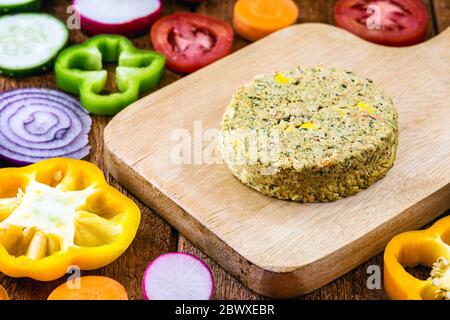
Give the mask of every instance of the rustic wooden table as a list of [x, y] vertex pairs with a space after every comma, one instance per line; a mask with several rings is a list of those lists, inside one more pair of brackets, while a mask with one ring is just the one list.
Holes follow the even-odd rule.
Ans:
[[[142, 213], [142, 221], [136, 237], [129, 249], [118, 260], [106, 267], [99, 270], [81, 273], [85, 275], [92, 274], [109, 276], [121, 282], [127, 289], [130, 299], [142, 299], [141, 280], [143, 272], [148, 263], [159, 255], [171, 251], [189, 252], [204, 259], [213, 271], [216, 285], [215, 299], [264, 299], [260, 295], [256, 294], [245, 287], [236, 279], [207, 257], [153, 211], [125, 190], [106, 173], [109, 182], [138, 203]], [[386, 299], [383, 289], [368, 289], [366, 284], [368, 276], [367, 271], [369, 266], [376, 265], [382, 268], [382, 253], [371, 260], [326, 286], [299, 299]], [[0, 274], [0, 284], [5, 287], [13, 299], [45, 299], [54, 288], [64, 282], [65, 278], [52, 282], [44, 283], [27, 279], [14, 279]], [[180, 11], [188, 11], [208, 14], [231, 22], [234, 0], [208, 0], [197, 6], [182, 4], [175, 0], [164, 1], [164, 14]], [[320, 22], [333, 24], [333, 12], [334, 0], [295, 0], [300, 8], [300, 22]], [[450, 0], [425, 0], [431, 18], [428, 30], [429, 39], [450, 26]], [[103, 168], [103, 129], [111, 118], [107, 117], [93, 116], [93, 127], [90, 137], [92, 149], [89, 160]], [[56, 87], [53, 72], [46, 75], [18, 80], [0, 77], [0, 92], [20, 87]], [[70, 4], [70, 0], [47, 0], [45, 6], [45, 10], [63, 20], [67, 19], [67, 8]], [[182, 75], [167, 70], [159, 87], [165, 86], [181, 78]], [[148, 36], [143, 36], [134, 41], [139, 48], [151, 48], [151, 44]], [[78, 43], [87, 38], [81, 32], [73, 30], [70, 39], [71, 43]], [[233, 50], [238, 50], [250, 43], [236, 36]], [[108, 84], [110, 89], [115, 89], [112, 75]]]

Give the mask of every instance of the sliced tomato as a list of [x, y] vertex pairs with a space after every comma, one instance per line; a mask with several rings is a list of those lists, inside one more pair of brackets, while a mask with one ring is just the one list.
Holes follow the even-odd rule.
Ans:
[[428, 22], [428, 14], [426, 9], [421, 0], [339, 0], [336, 4], [334, 12], [335, 16], [336, 25], [349, 31], [369, 41], [380, 44], [394, 46], [405, 46], [415, 44], [425, 40]]
[[183, 73], [191, 73], [225, 56], [231, 51], [234, 33], [232, 27], [227, 23], [218, 19], [200, 14], [188, 13], [176, 13], [159, 19], [153, 26], [151, 32], [151, 38], [155, 49], [163, 53], [167, 59], [167, 66], [172, 70]]

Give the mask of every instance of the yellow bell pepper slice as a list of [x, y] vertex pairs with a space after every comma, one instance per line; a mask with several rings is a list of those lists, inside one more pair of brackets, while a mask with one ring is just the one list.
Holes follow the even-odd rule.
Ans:
[[[450, 215], [438, 221], [431, 227], [425, 230], [406, 232], [394, 237], [387, 245], [384, 255], [384, 281], [385, 289], [390, 299], [399, 300], [419, 300], [450, 299], [450, 227]], [[426, 280], [421, 280], [416, 278], [406, 271], [404, 267], [414, 267], [418, 265], [422, 265], [432, 268], [430, 277]]]
[[108, 185], [100, 169], [89, 162], [71, 159], [50, 159], [22, 168], [10, 168], [0, 169], [0, 271], [12, 277], [28, 277], [42, 281], [51, 281], [63, 276], [71, 266], [76, 266], [83, 270], [90, 270], [103, 267], [117, 259], [129, 246], [135, 237], [140, 221], [140, 210], [135, 203], [117, 190]]

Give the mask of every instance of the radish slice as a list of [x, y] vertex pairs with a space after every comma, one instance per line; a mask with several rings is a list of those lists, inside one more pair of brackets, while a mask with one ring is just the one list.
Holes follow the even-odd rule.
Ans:
[[214, 289], [214, 282], [212, 274], [210, 270], [206, 264], [198, 258], [189, 254], [176, 252], [162, 255], [155, 259], [147, 268], [144, 274], [143, 281], [143, 287], [144, 295], [147, 300], [207, 300], [211, 299]]
[[127, 36], [133, 36], [148, 32], [151, 26], [162, 14], [162, 4], [160, 0], [99, 0], [95, 1], [91, 0], [74, 0], [73, 2], [76, 11], [80, 17], [81, 29], [87, 33], [92, 35], [103, 34], [119, 34]]
[[50, 158], [59, 157], [82, 159], [89, 154], [88, 136], [92, 123], [91, 119], [88, 114], [81, 106], [77, 100], [66, 94], [55, 90], [43, 89], [18, 89], [0, 94], [0, 157], [14, 165], [26, 165]]

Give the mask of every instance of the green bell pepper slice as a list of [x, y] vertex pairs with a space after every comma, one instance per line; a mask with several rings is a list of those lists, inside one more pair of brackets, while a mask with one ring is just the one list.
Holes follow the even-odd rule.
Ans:
[[[55, 74], [58, 87], [67, 92], [79, 95], [82, 106], [92, 114], [103, 115], [114, 115], [132, 103], [138, 100], [140, 93], [153, 89], [160, 81], [165, 67], [165, 57], [157, 52], [137, 49], [127, 38], [116, 35], [98, 35], [81, 44], [70, 47], [61, 52], [55, 63]], [[103, 63], [118, 63], [116, 70], [116, 82], [119, 93], [102, 94], [106, 84], [108, 76], [107, 70], [103, 70]]]

